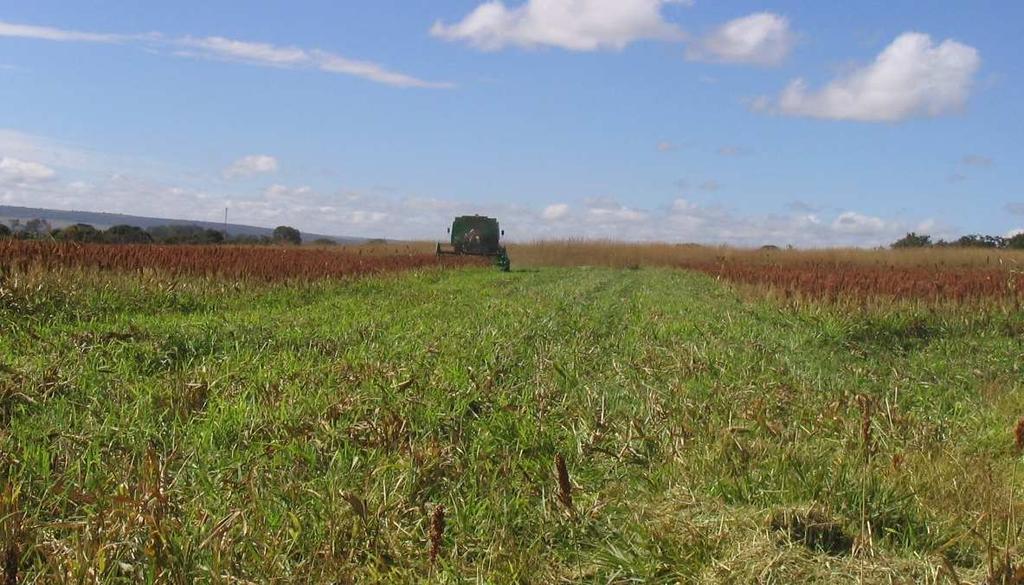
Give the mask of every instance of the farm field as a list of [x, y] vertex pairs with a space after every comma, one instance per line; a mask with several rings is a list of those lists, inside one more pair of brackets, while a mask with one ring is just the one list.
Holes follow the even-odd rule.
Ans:
[[165, 276], [206, 277], [232, 278], [259, 282], [353, 277], [441, 265], [450, 266], [481, 265], [480, 260], [467, 257], [436, 257], [431, 250], [414, 249], [408, 246], [389, 246], [381, 251], [372, 246], [349, 246], [342, 248], [300, 249], [296, 247], [272, 246], [231, 246], [88, 244], [35, 242], [0, 239], [0, 268], [17, 273], [52, 273], [64, 270], [86, 269], [141, 273], [158, 273]]
[[8, 275], [0, 285], [0, 511], [7, 564], [26, 583], [60, 580], [91, 582], [324, 582], [979, 583], [998, 575], [1014, 580], [1022, 515], [1019, 465], [1024, 438], [1024, 322], [1013, 272], [1000, 271], [1000, 286], [947, 302], [892, 298], [876, 302], [838, 302], [812, 294], [759, 294], [749, 286], [765, 282], [667, 267], [519, 267], [514, 250], [512, 274], [488, 268], [423, 269], [343, 281], [235, 282], [213, 278], [61, 271]]

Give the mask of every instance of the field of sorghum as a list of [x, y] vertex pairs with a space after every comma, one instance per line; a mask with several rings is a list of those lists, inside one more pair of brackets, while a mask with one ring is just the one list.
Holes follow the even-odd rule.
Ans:
[[597, 242], [551, 241], [511, 247], [510, 253], [519, 265], [546, 266], [600, 266], [626, 268], [645, 266], [673, 267], [699, 271], [729, 281], [766, 289], [781, 297], [829, 301], [906, 300], [946, 303], [958, 303], [986, 300], [1017, 306], [1024, 302], [1024, 252], [973, 249], [877, 250], [748, 250], [686, 245]]
[[[1019, 306], [1024, 299], [1024, 252], [953, 249], [909, 250], [816, 250], [812, 251], [750, 250], [681, 245], [604, 242], [555, 241], [513, 245], [510, 249], [517, 266], [599, 266], [625, 268], [656, 266], [696, 270], [728, 281], [761, 288], [781, 297], [831, 301], [898, 300], [957, 303], [987, 300]], [[104, 245], [61, 244], [0, 240], [0, 270], [18, 271], [75, 268], [136, 272], [153, 271], [172, 276], [217, 276], [265, 281], [346, 277], [439, 265], [448, 266], [487, 265], [476, 258], [434, 257], [432, 244], [419, 242], [383, 245], [356, 245], [320, 248], [216, 246]]]
[[392, 248], [389, 254], [375, 254], [361, 248], [326, 248], [215, 246], [101, 244], [53, 243], [11, 240], [0, 240], [0, 270], [19, 272], [34, 270], [50, 271], [58, 269], [93, 269], [123, 272], [138, 272], [153, 271], [172, 276], [218, 276], [233, 279], [268, 281], [349, 277], [441, 265], [458, 266], [481, 264], [477, 259], [448, 257], [440, 258], [431, 253], [414, 251], [410, 248]]
[[[625, 246], [586, 258], [575, 249], [545, 260], [536, 248], [513, 248], [513, 265], [579, 264], [568, 268], [423, 270], [353, 279], [216, 277], [217, 272], [78, 263], [79, 255], [54, 263], [8, 262], [0, 285], [0, 543], [9, 582], [150, 582], [837, 583], [1021, 583], [1024, 504], [1019, 468], [1024, 446], [1024, 316], [1000, 288], [974, 284], [948, 302], [916, 284], [903, 296], [877, 272], [819, 296], [827, 265], [916, 274], [1013, 274], [1015, 255], [906, 255], [887, 252], [746, 252], [711, 248], [658, 255]], [[289, 251], [298, 254], [382, 257], [385, 248]], [[757, 282], [801, 302], [780, 302]], [[763, 277], [790, 268], [799, 269], [767, 283]]]
[[772, 264], [751, 264], [740, 261], [684, 264], [680, 267], [699, 271], [734, 282], [765, 287], [788, 298], [795, 296], [828, 301], [857, 300], [865, 298], [958, 303], [987, 300], [1006, 301], [1019, 306], [1024, 298], [1024, 271], [980, 267], [882, 266], [805, 262]]

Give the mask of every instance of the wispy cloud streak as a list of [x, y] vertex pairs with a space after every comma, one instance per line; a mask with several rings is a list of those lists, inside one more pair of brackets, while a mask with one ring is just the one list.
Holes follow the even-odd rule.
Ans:
[[275, 45], [267, 43], [245, 41], [218, 36], [169, 38], [160, 33], [132, 34], [120, 34], [88, 32], [0, 21], [0, 37], [30, 39], [43, 41], [115, 44], [141, 43], [169, 47], [176, 56], [195, 58], [206, 58], [269, 67], [296, 69], [300, 68], [318, 70], [326, 73], [351, 76], [394, 87], [405, 88], [445, 89], [454, 87], [453, 83], [430, 81], [392, 70], [375, 62], [353, 59], [324, 50]]

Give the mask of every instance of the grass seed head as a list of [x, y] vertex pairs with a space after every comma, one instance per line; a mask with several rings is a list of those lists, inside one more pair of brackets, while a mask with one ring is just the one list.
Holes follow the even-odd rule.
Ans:
[[902, 472], [905, 462], [905, 456], [901, 453], [897, 453], [892, 456], [892, 470], [898, 473]]
[[555, 455], [555, 464], [559, 489], [559, 501], [569, 509], [573, 509], [572, 492], [572, 487], [569, 474], [564, 457], [560, 453]]
[[1016, 450], [1017, 448], [1018, 452], [1024, 451], [1024, 416], [1018, 420], [1014, 432]]
[[873, 400], [864, 394], [857, 397], [862, 410], [861, 425], [861, 441], [863, 449], [865, 461], [869, 461], [873, 454], [874, 448], [871, 419], [872, 418]]
[[429, 559], [432, 564], [436, 561], [441, 551], [445, 526], [445, 507], [439, 504], [433, 510], [429, 532], [430, 545], [429, 554]]

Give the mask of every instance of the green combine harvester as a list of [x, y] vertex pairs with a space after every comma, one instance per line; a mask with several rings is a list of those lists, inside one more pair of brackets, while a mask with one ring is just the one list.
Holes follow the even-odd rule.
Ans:
[[456, 217], [451, 227], [448, 231], [450, 235], [450, 248], [444, 247], [441, 243], [437, 243], [436, 250], [437, 255], [467, 255], [484, 256], [493, 258], [495, 265], [505, 272], [510, 271], [510, 261], [505, 247], [500, 244], [500, 237], [505, 234], [500, 228], [497, 219], [478, 215]]

